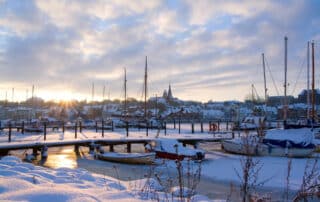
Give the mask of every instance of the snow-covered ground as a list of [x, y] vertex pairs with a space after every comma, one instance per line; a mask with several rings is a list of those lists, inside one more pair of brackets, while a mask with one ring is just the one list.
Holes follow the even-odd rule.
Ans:
[[[68, 169], [64, 168], [54, 169], [49, 169], [35, 166], [25, 163], [14, 157], [6, 157], [0, 161], [0, 200], [16, 200], [39, 201], [78, 201], [131, 201], [152, 200], [141, 197], [137, 183], [140, 187], [146, 179], [133, 182], [124, 182], [106, 176], [94, 174], [82, 169]], [[206, 153], [206, 159], [202, 164], [202, 173], [201, 178], [217, 183], [221, 182], [226, 183], [233, 182], [238, 185], [240, 182], [237, 172], [241, 173], [241, 160], [245, 156], [229, 154], [218, 151], [210, 151]], [[263, 186], [274, 189], [284, 189], [286, 185], [287, 168], [289, 159], [284, 157], [267, 157], [254, 157], [254, 161], [259, 161], [259, 165], [262, 166], [258, 176], [258, 182], [266, 181]], [[315, 154], [313, 158], [292, 159], [289, 188], [296, 191], [300, 188], [306, 165], [313, 162], [319, 154]], [[15, 132], [12, 136], [12, 143], [7, 143], [7, 136], [5, 131], [0, 136], [0, 145], [13, 144], [16, 142], [43, 142], [43, 134], [23, 134]], [[159, 134], [154, 130], [149, 130], [149, 137], [153, 137], [157, 136], [170, 138], [181, 137], [213, 137], [213, 134], [201, 133], [191, 134], [191, 131], [186, 128], [179, 135], [177, 130], [172, 130], [168, 129], [166, 137], [163, 131]], [[74, 134], [72, 130], [64, 133], [58, 132], [47, 133], [47, 141], [61, 141], [74, 139]], [[78, 139], [101, 138], [101, 132], [97, 133], [94, 131], [85, 131], [78, 134]], [[126, 138], [125, 131], [120, 129], [114, 132], [105, 132], [105, 138], [113, 139], [122, 138]], [[146, 137], [145, 130], [131, 130], [129, 133], [129, 138], [139, 138]], [[166, 166], [175, 170], [176, 165], [174, 161], [168, 161]], [[206, 201], [210, 199], [204, 197], [196, 196], [197, 201]], [[320, 167], [319, 161], [316, 167]], [[132, 185], [135, 184], [134, 189]]]
[[[7, 200], [12, 201], [44, 201], [48, 202], [67, 201], [76, 202], [80, 201], [84, 202], [99, 201], [128, 201], [132, 202], [137, 201], [150, 201], [155, 200], [155, 197], [165, 197], [165, 193], [161, 192], [162, 187], [153, 180], [146, 180], [148, 179], [127, 182], [121, 181], [105, 176], [90, 173], [83, 169], [70, 169], [66, 168], [52, 169], [45, 168], [22, 162], [19, 158], [12, 156], [5, 156], [0, 161], [0, 200], [3, 201]], [[209, 201], [209, 199], [204, 196], [196, 195], [192, 197], [192, 201]]]

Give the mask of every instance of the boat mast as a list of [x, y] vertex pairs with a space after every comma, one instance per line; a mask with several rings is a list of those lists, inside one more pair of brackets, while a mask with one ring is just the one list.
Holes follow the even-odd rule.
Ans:
[[92, 83], [92, 104], [94, 100], [94, 83]]
[[310, 118], [310, 42], [308, 42], [307, 45], [307, 119], [309, 122]]
[[127, 83], [126, 72], [126, 68], [124, 68], [124, 106], [125, 116], [127, 113]]
[[147, 122], [147, 55], [146, 57], [145, 64], [145, 68], [144, 83], [144, 117]]
[[315, 70], [314, 55], [314, 42], [312, 42], [311, 46], [312, 44], [312, 122], [314, 122], [315, 118], [315, 91], [314, 93], [315, 89]]
[[286, 105], [288, 105], [287, 100], [287, 41], [288, 39], [286, 35], [284, 39], [285, 41], [285, 47], [284, 64], [284, 71], [285, 75], [284, 80], [284, 107], [283, 111], [284, 109], [283, 120], [284, 128], [286, 128], [287, 116], [287, 110], [288, 106]]
[[265, 66], [265, 60], [264, 53], [262, 53], [262, 60], [263, 68], [264, 80], [264, 84], [265, 98], [265, 107], [267, 104], [267, 92], [266, 81]]

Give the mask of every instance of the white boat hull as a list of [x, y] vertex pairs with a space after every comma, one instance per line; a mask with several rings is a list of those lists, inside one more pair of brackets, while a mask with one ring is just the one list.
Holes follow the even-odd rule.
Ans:
[[109, 153], [100, 154], [96, 154], [96, 157], [99, 159], [109, 161], [124, 163], [133, 164], [152, 164], [155, 162], [155, 158], [156, 154], [154, 152], [148, 153], [125, 153], [107, 152]]
[[248, 155], [252, 155], [273, 156], [294, 157], [306, 157], [311, 156], [314, 150], [313, 148], [285, 148], [277, 146], [269, 145], [268, 145], [261, 143], [254, 145], [247, 145], [231, 140], [227, 140], [222, 142], [222, 146], [225, 151], [228, 152], [237, 154]]

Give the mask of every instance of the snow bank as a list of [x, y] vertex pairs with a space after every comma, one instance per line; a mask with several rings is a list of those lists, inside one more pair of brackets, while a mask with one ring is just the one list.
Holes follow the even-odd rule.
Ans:
[[[60, 168], [54, 170], [37, 166], [27, 163], [22, 162], [19, 158], [12, 156], [5, 156], [0, 161], [0, 201], [36, 201], [57, 202], [64, 201], [73, 202], [82, 201], [86, 202], [97, 201], [126, 201], [130, 202], [141, 201], [151, 201], [151, 197], [145, 197], [140, 194], [142, 188], [148, 185], [150, 193], [156, 194], [160, 197], [166, 193], [161, 192], [162, 188], [158, 185], [154, 179], [145, 179], [135, 181], [135, 190], [132, 189], [132, 182], [124, 182], [105, 176], [94, 174], [92, 174], [84, 169], [78, 169]], [[207, 197], [197, 195], [194, 201], [203, 201]]]

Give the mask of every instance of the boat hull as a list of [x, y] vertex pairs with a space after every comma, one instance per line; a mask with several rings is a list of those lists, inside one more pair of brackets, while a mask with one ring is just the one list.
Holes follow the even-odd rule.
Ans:
[[222, 147], [226, 152], [245, 155], [266, 156], [275, 156], [290, 157], [294, 157], [299, 158], [311, 156], [314, 151], [314, 149], [313, 148], [309, 148], [281, 147], [273, 145], [269, 145], [261, 143], [258, 144], [253, 146], [249, 145], [250, 146], [238, 143], [240, 142], [235, 142], [231, 140], [227, 140], [222, 142]]
[[98, 154], [97, 153], [96, 157], [101, 160], [116, 162], [120, 163], [133, 164], [154, 164], [155, 160], [156, 154], [152, 152], [150, 153], [122, 153], [108, 152], [110, 153]]

